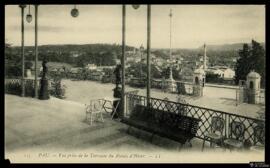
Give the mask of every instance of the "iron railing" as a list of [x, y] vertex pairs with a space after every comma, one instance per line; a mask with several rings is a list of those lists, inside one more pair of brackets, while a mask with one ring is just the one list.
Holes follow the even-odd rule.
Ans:
[[[180, 115], [184, 115], [200, 119], [202, 120], [199, 124], [199, 128], [197, 132], [196, 137], [201, 139], [205, 139], [205, 135], [211, 131], [211, 127], [212, 117], [217, 116], [223, 118], [225, 122], [225, 126], [223, 132], [223, 138], [233, 138], [233, 135], [230, 130], [230, 122], [235, 121], [242, 122], [245, 126], [245, 132], [244, 136], [245, 142], [251, 145], [255, 144], [254, 128], [259, 125], [264, 125], [265, 121], [261, 119], [252, 118], [235, 114], [225, 112], [197, 106], [175, 102], [154, 98], [150, 98], [150, 104], [151, 108], [159, 109], [167, 112], [176, 113]], [[125, 117], [128, 117], [130, 113], [134, 108], [138, 104], [146, 106], [146, 98], [147, 97], [133, 94], [126, 94], [126, 110]]]
[[[21, 91], [22, 89], [21, 87], [22, 83], [22, 79], [14, 78], [10, 79], [9, 77], [9, 79], [5, 79], [5, 93], [7, 93], [17, 95], [21, 95]], [[25, 91], [25, 96], [33, 97], [34, 95], [35, 80], [33, 79], [24, 79]], [[40, 88], [40, 84], [39, 81], [37, 87]]]

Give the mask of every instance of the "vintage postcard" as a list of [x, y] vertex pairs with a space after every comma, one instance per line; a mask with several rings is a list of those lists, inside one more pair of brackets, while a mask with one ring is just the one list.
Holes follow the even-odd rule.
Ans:
[[9, 159], [11, 163], [249, 163], [269, 167], [265, 162], [265, 32], [265, 5], [183, 5], [119, 4], [115, 5], [67, 4], [56, 5], [14, 4], [5, 6], [5, 143], [5, 159]]

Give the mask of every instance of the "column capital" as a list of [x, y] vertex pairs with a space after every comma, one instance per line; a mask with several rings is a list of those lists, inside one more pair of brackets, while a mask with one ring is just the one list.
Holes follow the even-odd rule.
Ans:
[[170, 9], [170, 12], [169, 17], [170, 17], [174, 16], [172, 14], [172, 9]]
[[19, 7], [23, 9], [28, 5], [23, 4], [19, 5]]

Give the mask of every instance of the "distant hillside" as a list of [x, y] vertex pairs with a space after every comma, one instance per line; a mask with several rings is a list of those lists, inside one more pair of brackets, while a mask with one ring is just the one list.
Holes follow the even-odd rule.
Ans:
[[[226, 51], [230, 51], [234, 50], [233, 51], [242, 49], [244, 43], [233, 43], [235, 44], [230, 44], [214, 45], [207, 45], [207, 50], [212, 50], [216, 51], [219, 50]], [[265, 43], [261, 43], [261, 44], [265, 49]], [[200, 46], [199, 49], [203, 48], [203, 46]], [[250, 42], [249, 45], [251, 45]]]
[[[46, 64], [49, 70], [50, 71], [56, 68], [57, 69], [65, 67], [65, 68], [69, 70], [70, 69], [74, 66], [71, 65], [66, 63], [54, 62], [49, 62]], [[38, 71], [42, 66], [42, 61], [38, 61], [37, 66]], [[33, 61], [31, 61], [33, 65], [32, 68], [33, 70], [34, 68], [34, 66], [35, 62]]]
[[[235, 43], [231, 44], [227, 44], [213, 45], [210, 44], [209, 46], [207, 43], [207, 50], [220, 51], [237, 51], [241, 49], [242, 49], [244, 43]], [[176, 51], [190, 52], [195, 51], [199, 51], [203, 49], [203, 45], [200, 46], [196, 48], [173, 48], [172, 50], [173, 52]], [[155, 48], [151, 50], [156, 51], [167, 51], [168, 53], [169, 49], [167, 48]], [[265, 50], [265, 43], [260, 43], [263, 47]], [[251, 43], [248, 43], [248, 45], [251, 45]]]
[[[40, 45], [38, 49], [40, 53], [43, 52], [49, 52], [47, 51], [54, 52], [62, 52], [68, 53], [72, 52], [89, 53], [95, 53], [110, 52], [117, 53], [115, 54], [119, 57], [121, 55], [122, 49], [121, 45], [115, 44], [65, 44], [63, 45]], [[31, 51], [34, 52], [34, 46], [26, 46], [25, 48], [25, 52]], [[136, 47], [126, 46], [126, 51], [132, 50]], [[17, 47], [11, 47], [18, 51], [20, 51], [20, 46], [15, 46]]]
[[[115, 58], [121, 59], [122, 53], [122, 46], [117, 44], [80, 44], [76, 45], [70, 44], [64, 45], [43, 45], [39, 46], [39, 58], [40, 60], [45, 57], [51, 62], [59, 62], [68, 63], [72, 65], [83, 66], [89, 63], [93, 63], [99, 65], [109, 65], [114, 64]], [[239, 55], [238, 52], [243, 47], [243, 43], [235, 43], [233, 44], [211, 45], [207, 45], [207, 55], [209, 58], [209, 65], [223, 65], [232, 66]], [[196, 60], [198, 61], [203, 54], [203, 45], [196, 48], [190, 49], [185, 49], [181, 48], [177, 49], [172, 49], [172, 55], [176, 58], [183, 58], [192, 61]], [[158, 58], [169, 59], [169, 49], [156, 49], [152, 49], [152, 53]], [[26, 60], [34, 60], [34, 46], [29, 46], [25, 47], [25, 56]], [[20, 47], [11, 47], [18, 52], [12, 52], [17, 54], [19, 59]], [[132, 51], [137, 48], [130, 46], [126, 46], [126, 51]], [[130, 55], [126, 54], [127, 58], [134, 55]], [[264, 48], [265, 48], [265, 43], [261, 43]]]

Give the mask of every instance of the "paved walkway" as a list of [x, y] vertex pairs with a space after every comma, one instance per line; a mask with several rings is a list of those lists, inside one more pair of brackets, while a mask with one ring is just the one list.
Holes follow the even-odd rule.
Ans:
[[[131, 134], [126, 133], [127, 126], [119, 122], [111, 120], [105, 113], [105, 123], [96, 122], [91, 126], [85, 122], [84, 104], [81, 103], [53, 98], [43, 101], [32, 98], [24, 98], [17, 96], [9, 95], [5, 95], [5, 157], [10, 159], [13, 162], [85, 162], [152, 162], [176, 162], [185, 163], [208, 162], [240, 162], [244, 163], [250, 160], [263, 160], [263, 153], [253, 154], [249, 152], [245, 153], [230, 152], [228, 151], [224, 152], [220, 149], [209, 149], [206, 144], [205, 152], [200, 152], [202, 141], [196, 138], [192, 141], [193, 148], [184, 147], [181, 151], [176, 151], [178, 143], [157, 136], [151, 144], [148, 139], [150, 135], [132, 128]], [[218, 156], [218, 160], [212, 158]], [[234, 156], [241, 156], [240, 159]], [[135, 156], [130, 158], [130, 154]], [[113, 158], [108, 158], [111, 154]], [[229, 157], [225, 159], [224, 155]], [[135, 136], [140, 135], [140, 138]], [[86, 157], [79, 157], [82, 155]]]
[[[236, 105], [235, 97], [236, 91], [232, 89], [224, 88], [209, 87], [205, 87], [204, 92], [204, 97], [182, 96], [189, 104], [193, 105], [212, 109], [222, 111], [229, 113], [236, 114], [253, 118], [257, 118], [261, 115], [264, 115], [265, 111], [265, 105], [255, 105], [251, 104], [243, 103], [239, 105]], [[64, 80], [63, 82], [67, 87], [66, 96], [68, 101], [70, 100], [86, 104], [89, 103], [90, 98], [91, 99], [108, 97], [113, 95], [113, 91], [114, 85], [110, 83], [104, 84], [99, 82], [89, 81], [76, 81]], [[172, 94], [163, 92], [157, 89], [151, 89], [151, 97], [161, 99], [168, 98], [172, 101], [177, 101], [177, 94]], [[133, 88], [129, 86], [126, 86], [126, 91], [139, 90], [139, 95], [146, 96], [146, 89]]]

